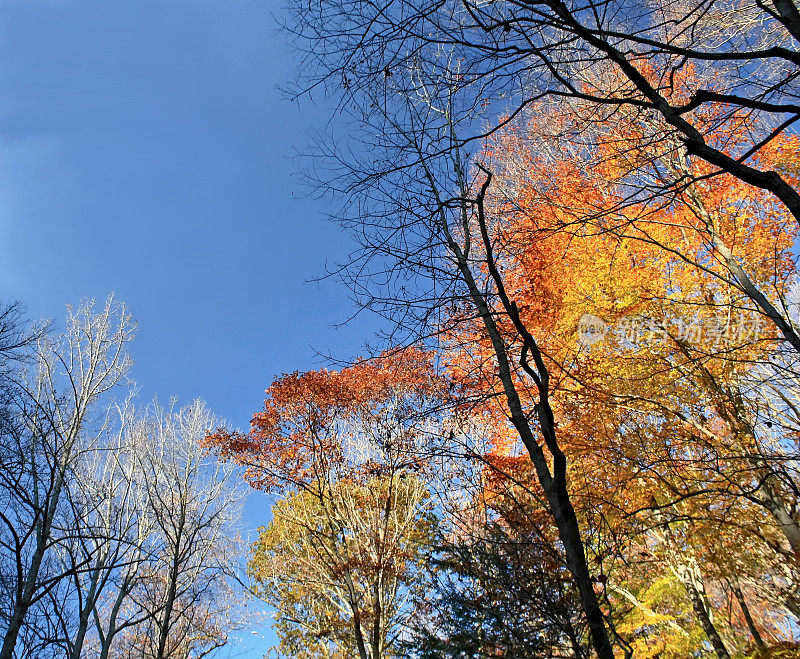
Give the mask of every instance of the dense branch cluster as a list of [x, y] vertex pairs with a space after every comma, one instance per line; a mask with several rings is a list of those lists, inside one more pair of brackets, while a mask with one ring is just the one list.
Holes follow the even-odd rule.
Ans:
[[124, 306], [110, 298], [100, 310], [90, 302], [68, 312], [67, 328], [60, 335], [47, 326], [27, 324], [19, 304], [4, 307], [0, 319], [0, 594], [1, 657], [54, 657], [110, 659], [120, 657], [187, 658], [203, 656], [226, 644], [230, 634], [241, 627], [243, 610], [234, 599], [238, 549], [237, 529], [241, 492], [231, 479], [231, 471], [201, 450], [198, 441], [219, 423], [199, 401], [180, 409], [165, 410], [156, 404], [136, 411], [127, 376], [131, 362], [128, 351], [134, 326]]

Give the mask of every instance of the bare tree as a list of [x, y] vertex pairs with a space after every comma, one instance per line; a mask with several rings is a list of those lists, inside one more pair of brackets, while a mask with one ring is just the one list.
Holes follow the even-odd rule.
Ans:
[[0, 433], [2, 448], [0, 460], [0, 550], [2, 554], [4, 635], [0, 658], [9, 659], [14, 655], [21, 629], [33, 607], [46, 604], [76, 569], [74, 565], [65, 571], [59, 558], [74, 534], [69, 503], [76, 467], [83, 454], [104, 431], [105, 417], [99, 409], [104, 395], [124, 379], [130, 364], [125, 348], [132, 337], [132, 326], [125, 308], [110, 297], [98, 312], [90, 300], [75, 310], [68, 307], [68, 323], [63, 336], [39, 338], [28, 361], [6, 377], [12, 388], [12, 395], [4, 411]]
[[[231, 464], [222, 464], [200, 447], [199, 441], [220, 423], [199, 400], [181, 409], [166, 411], [156, 404], [132, 428], [130, 437], [135, 464], [134, 483], [145, 504], [143, 515], [148, 525], [148, 534], [144, 541], [146, 561], [137, 566], [136, 576], [124, 570], [119, 576], [124, 581], [118, 592], [126, 596], [113, 601], [104, 633], [106, 646], [115, 635], [118, 648], [155, 659], [182, 659], [206, 655], [227, 643], [229, 634], [242, 626], [241, 603], [233, 600], [232, 587], [241, 550], [236, 525], [243, 499], [243, 489], [234, 484]], [[126, 609], [128, 620], [119, 621], [120, 609]]]
[[0, 371], [4, 370], [9, 361], [21, 359], [23, 349], [30, 347], [36, 340], [43, 337], [49, 327], [49, 323], [42, 322], [37, 325], [28, 321], [23, 306], [19, 301], [8, 303], [0, 304], [0, 367]]
[[177, 411], [165, 411], [157, 405], [135, 414], [131, 388], [119, 404], [112, 395], [125, 380], [130, 363], [126, 349], [134, 330], [124, 307], [110, 297], [99, 311], [90, 300], [75, 311], [69, 306], [66, 331], [48, 336], [40, 327], [25, 323], [20, 306], [4, 307], [0, 315], [0, 373], [3, 397], [0, 407], [0, 608], [5, 630], [0, 657], [29, 656], [89, 657], [138, 656], [180, 659], [205, 656], [226, 643], [228, 633], [241, 627], [243, 608], [234, 579], [242, 549], [235, 527], [242, 499], [242, 490], [231, 484], [230, 471], [200, 447], [199, 440], [218, 423], [200, 401]]
[[[135, 414], [130, 399], [126, 404], [114, 410], [116, 419], [112, 430], [94, 450], [86, 453], [76, 469], [76, 475], [83, 487], [73, 495], [74, 533], [63, 555], [65, 570], [71, 574], [70, 607], [62, 607], [62, 617], [66, 618], [68, 656], [73, 659], [87, 656], [87, 647], [94, 647], [99, 658], [106, 659], [118, 628], [143, 622], [146, 616], [128, 618], [123, 622], [116, 619], [120, 608], [130, 595], [146, 557], [146, 541], [152, 529], [152, 523], [148, 516], [143, 482], [137, 476], [137, 465], [130, 436]], [[107, 612], [102, 618], [100, 612]]]

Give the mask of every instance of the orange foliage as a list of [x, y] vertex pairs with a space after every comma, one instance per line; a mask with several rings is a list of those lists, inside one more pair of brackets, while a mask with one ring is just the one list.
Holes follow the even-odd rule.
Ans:
[[[758, 362], [766, 362], [780, 336], [732, 272], [732, 259], [761, 293], [779, 307], [795, 280], [797, 226], [784, 207], [768, 194], [727, 175], [717, 175], [705, 161], [690, 161], [676, 145], [650, 139], [659, 129], [646, 116], [621, 113], [608, 121], [601, 136], [586, 137], [591, 147], [569, 151], [545, 136], [577, 125], [575, 115], [531, 116], [528, 125], [513, 127], [487, 144], [481, 161], [495, 176], [487, 201], [497, 261], [507, 291], [542, 351], [551, 374], [551, 390], [559, 443], [570, 459], [570, 496], [591, 538], [587, 551], [600, 563], [615, 545], [624, 568], [616, 577], [650, 574], [654, 580], [669, 565], [680, 571], [700, 558], [712, 578], [750, 574], [754, 584], [776, 559], [770, 552], [783, 541], [766, 511], [748, 498], [757, 484], [751, 456], [759, 455], [740, 384]], [[485, 496], [495, 496], [507, 474], [518, 473], [524, 460], [507, 419], [490, 343], [480, 322], [464, 323], [448, 338], [446, 361], [454, 379], [480, 400], [472, 409], [495, 420]], [[712, 142], [724, 149], [741, 151], [748, 137], [742, 123], [747, 119], [718, 107], [701, 118]], [[758, 152], [757, 165], [795, 178], [800, 170], [800, 145], [797, 136], [783, 134]], [[607, 322], [609, 332], [592, 346], [580, 341], [579, 322], [585, 313]], [[519, 356], [521, 340], [499, 309], [497, 318], [512, 356]], [[655, 544], [652, 528], [667, 519], [683, 520]], [[517, 387], [524, 397], [531, 381], [518, 370]], [[529, 390], [526, 402], [532, 408], [538, 394]]]
[[[267, 390], [264, 409], [253, 416], [250, 432], [245, 434], [221, 430], [208, 434], [206, 445], [217, 450], [223, 459], [232, 459], [247, 467], [245, 477], [253, 487], [268, 491], [279, 491], [288, 484], [298, 485], [318, 480], [328, 470], [351, 471], [350, 476], [368, 470], [375, 471], [374, 459], [363, 459], [358, 466], [348, 464], [347, 447], [342, 438], [360, 432], [371, 432], [390, 413], [395, 424], [402, 424], [418, 414], [426, 401], [442, 392], [442, 382], [435, 377], [430, 355], [418, 349], [408, 349], [361, 361], [339, 371], [323, 370], [288, 374], [274, 381]], [[392, 435], [392, 441], [399, 444], [405, 438]]]

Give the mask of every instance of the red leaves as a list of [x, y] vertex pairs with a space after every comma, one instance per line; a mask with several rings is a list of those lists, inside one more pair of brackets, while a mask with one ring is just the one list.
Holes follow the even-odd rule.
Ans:
[[[340, 371], [322, 370], [287, 374], [275, 380], [268, 388], [263, 410], [253, 416], [250, 433], [245, 434], [220, 430], [206, 436], [206, 444], [217, 449], [223, 459], [232, 459], [247, 467], [246, 478], [253, 487], [269, 491], [284, 489], [288, 485], [297, 486], [324, 478], [332, 469], [342, 473], [347, 458], [343, 439], [357, 427], [370, 427], [370, 420], [380, 419], [389, 412], [400, 418], [415, 412], [426, 399], [444, 390], [446, 386], [435, 376], [430, 355], [416, 348], [386, 354], [374, 359], [360, 361]], [[364, 464], [353, 468], [355, 472], [364, 473]], [[373, 471], [380, 466], [371, 465]]]

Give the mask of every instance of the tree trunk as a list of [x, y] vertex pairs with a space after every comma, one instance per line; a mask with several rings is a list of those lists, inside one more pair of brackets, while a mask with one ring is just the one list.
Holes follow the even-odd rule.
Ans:
[[715, 652], [720, 659], [730, 659], [730, 655], [713, 623], [711, 619], [702, 594], [692, 582], [691, 578], [684, 580], [684, 585], [690, 598], [695, 613], [702, 627], [713, 647]]
[[98, 659], [109, 659], [110, 651], [114, 638], [117, 632], [117, 618], [127, 595], [130, 593], [131, 581], [128, 574], [120, 587], [113, 605], [109, 614], [108, 625], [104, 634], [102, 631], [99, 615], [96, 609], [94, 611], [98, 633], [101, 638], [101, 651]]
[[744, 597], [737, 578], [733, 577], [729, 582], [731, 589], [735, 596], [739, 604], [741, 609], [750, 633], [754, 640], [758, 648], [764, 648], [765, 644], [756, 626], [752, 617], [748, 606]]
[[360, 611], [357, 606], [353, 606], [353, 624], [356, 643], [360, 659], [371, 659], [367, 651], [362, 628]]
[[[683, 585], [690, 600], [695, 614], [719, 659], [730, 659], [730, 655], [720, 636], [713, 622], [706, 602], [704, 585], [696, 562], [693, 557], [685, 558], [678, 549], [673, 553], [674, 559], [671, 563], [671, 570]], [[670, 542], [671, 533], [667, 525], [666, 534], [667, 541]]]
[[29, 607], [19, 601], [15, 604], [3, 642], [2, 650], [0, 650], [0, 659], [12, 659], [21, 626], [25, 616]]
[[[48, 511], [37, 536], [37, 544], [23, 585], [14, 604], [14, 606], [3, 641], [2, 649], [0, 651], [0, 659], [12, 659], [21, 628], [28, 611], [33, 602], [33, 597], [36, 590], [39, 573], [50, 534], [52, 519]], [[60, 493], [60, 487], [56, 486], [54, 494], [57, 504], [57, 498]]]
[[524, 411], [510, 371], [508, 353], [486, 302], [465, 263], [462, 269], [474, 302], [483, 320], [493, 345], [511, 420], [528, 451], [548, 501], [549, 507], [564, 546], [566, 561], [580, 594], [580, 600], [596, 653], [600, 659], [615, 659], [605, 621], [588, 567], [576, 514], [570, 500], [566, 480], [566, 459], [555, 444], [555, 432], [551, 408], [546, 401], [539, 401], [539, 416], [541, 431], [547, 445], [556, 449], [553, 455], [554, 475], [550, 471], [543, 450], [536, 440]]
[[559, 536], [564, 546], [567, 562], [579, 591], [581, 602], [589, 628], [595, 650], [601, 659], [610, 659], [614, 656], [606, 628], [605, 617], [602, 612], [589, 571], [576, 514], [569, 500], [562, 497], [557, 497], [555, 507], [551, 502], [551, 510], [559, 531]]
[[[557, 442], [554, 420], [548, 397], [549, 375], [535, 342], [522, 323], [515, 304], [507, 297], [501, 276], [497, 270], [483, 213], [483, 197], [491, 181], [491, 174], [487, 172], [487, 178], [476, 201], [481, 237], [485, 251], [485, 260], [504, 310], [512, 320], [523, 345], [521, 366], [536, 384], [539, 392], [539, 401], [536, 407], [541, 434], [545, 445], [551, 453], [553, 465], [552, 474], [542, 447], [536, 439], [525, 411], [511, 371], [511, 358], [485, 294], [473, 277], [468, 256], [445, 227], [447, 240], [471, 299], [483, 322], [492, 345], [510, 419], [529, 454], [546, 497], [564, 547], [566, 562], [579, 592], [581, 604], [595, 651], [600, 659], [615, 659], [605, 620], [589, 570], [576, 513], [571, 503], [567, 483], [567, 461]], [[533, 372], [525, 360], [526, 353], [534, 357], [538, 373]], [[468, 223], [464, 222], [465, 233], [470, 231]], [[462, 217], [468, 217], [465, 208]]]
[[761, 483], [759, 487], [760, 492], [764, 495], [764, 504], [767, 509], [775, 519], [779, 527], [795, 555], [800, 558], [800, 527], [797, 522], [789, 513], [783, 503], [774, 491], [769, 482], [771, 476], [760, 473]]
[[[88, 630], [90, 617], [99, 596], [99, 589], [101, 589], [99, 572], [103, 567], [103, 561], [99, 558], [94, 567], [94, 571], [85, 602], [79, 612], [78, 621], [78, 626], [73, 640], [70, 655], [70, 659], [80, 659], [85, 638]], [[76, 588], [80, 588], [80, 582], [76, 576]]]
[[80, 659], [83, 645], [85, 641], [85, 637], [88, 630], [89, 621], [88, 619], [90, 611], [86, 606], [79, 614], [79, 622], [72, 646], [72, 650], [70, 655], [70, 659]]
[[169, 581], [163, 607], [163, 614], [160, 621], [157, 621], [158, 635], [158, 645], [155, 659], [167, 659], [167, 643], [172, 622], [172, 614], [176, 599], [181, 570], [181, 553], [186, 523], [186, 503], [183, 499], [180, 503], [180, 516], [174, 542], [169, 548], [172, 553], [172, 560], [170, 568]]
[[158, 632], [158, 644], [155, 659], [167, 659], [167, 654], [166, 649], [170, 630], [172, 613], [176, 597], [179, 574], [178, 558], [177, 553], [178, 549], [176, 548], [176, 554], [173, 561], [169, 584], [164, 604], [163, 614], [160, 621], [157, 622]]

